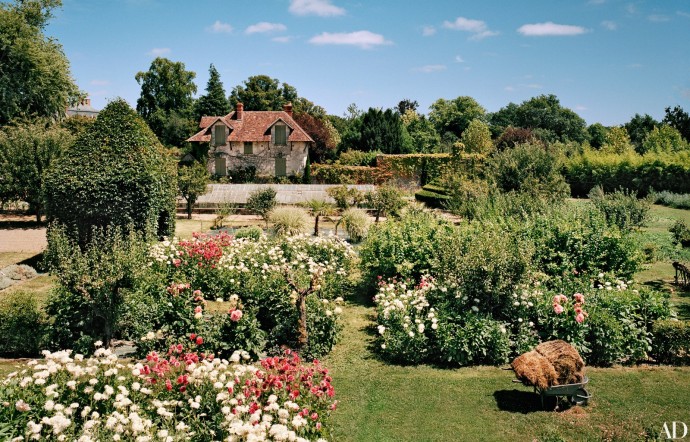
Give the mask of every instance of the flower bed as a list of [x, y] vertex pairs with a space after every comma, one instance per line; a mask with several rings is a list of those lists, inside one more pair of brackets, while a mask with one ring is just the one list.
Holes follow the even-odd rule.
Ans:
[[45, 360], [28, 362], [29, 367], [9, 375], [2, 382], [0, 393], [0, 435], [3, 430], [10, 440], [77, 440], [81, 441], [122, 440], [144, 441], [209, 440], [294, 440], [299, 441], [314, 440], [329, 436], [329, 416], [337, 405], [328, 370], [317, 361], [304, 364], [296, 354], [288, 351], [284, 355], [264, 359], [257, 365], [248, 365], [240, 361], [250, 356], [244, 352], [235, 352], [228, 361], [199, 353], [194, 344], [186, 345], [173, 345], [164, 356], [151, 352], [143, 362], [124, 363], [108, 350], [99, 348], [93, 357], [87, 358], [69, 351], [45, 352]]

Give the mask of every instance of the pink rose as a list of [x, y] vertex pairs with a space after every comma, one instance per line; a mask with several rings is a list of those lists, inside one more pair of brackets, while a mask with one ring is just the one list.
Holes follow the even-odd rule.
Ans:
[[564, 310], [564, 308], [559, 304], [554, 304], [554, 312], [557, 314], [561, 314]]
[[234, 309], [230, 311], [230, 318], [233, 322], [237, 322], [238, 321], [242, 318], [243, 314], [244, 313], [240, 310], [238, 309]]
[[580, 293], [575, 293], [573, 296], [576, 302], [581, 304], [584, 303], [584, 296]]
[[578, 323], [582, 323], [584, 321], [585, 317], [583, 313], [580, 313], [576, 315], [575, 319]]

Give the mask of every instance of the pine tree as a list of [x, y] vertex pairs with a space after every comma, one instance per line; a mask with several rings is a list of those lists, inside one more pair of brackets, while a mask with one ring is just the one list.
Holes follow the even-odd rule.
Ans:
[[228, 100], [222, 83], [220, 79], [220, 74], [212, 63], [209, 69], [209, 79], [205, 90], [207, 94], [200, 96], [196, 103], [195, 110], [195, 118], [199, 119], [203, 116], [222, 116], [230, 113], [230, 104]]

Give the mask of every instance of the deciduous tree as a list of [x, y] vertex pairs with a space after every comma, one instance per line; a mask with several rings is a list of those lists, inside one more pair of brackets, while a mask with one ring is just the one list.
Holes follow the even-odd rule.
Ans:
[[669, 106], [665, 110], [665, 116], [662, 122], [665, 123], [679, 131], [681, 135], [685, 140], [690, 142], [690, 115], [679, 106], [675, 106], [672, 110]]
[[192, 218], [192, 209], [199, 196], [206, 194], [209, 174], [205, 166], [197, 161], [195, 161], [190, 164], [180, 164], [178, 167], [178, 194], [186, 200], [188, 220]]
[[485, 117], [486, 111], [474, 98], [467, 96], [461, 96], [451, 100], [439, 99], [430, 106], [429, 118], [435, 126], [437, 131], [442, 137], [447, 133], [453, 134], [458, 140], [471, 121], [477, 118]]
[[54, 9], [61, 6], [61, 0], [17, 0], [13, 3], [0, 2], [0, 126], [5, 125], [14, 118], [23, 117], [33, 118], [38, 117], [58, 118], [64, 115], [68, 103], [78, 101], [79, 91], [71, 75], [69, 63], [60, 44], [55, 39], [44, 36], [43, 31], [52, 15]]
[[230, 104], [234, 108], [238, 102], [243, 103], [245, 110], [252, 111], [275, 111], [282, 110], [286, 103], [295, 101], [298, 97], [296, 89], [292, 86], [286, 83], [282, 83], [277, 79], [271, 78], [266, 75], [250, 76], [243, 84], [234, 87], [229, 97]]

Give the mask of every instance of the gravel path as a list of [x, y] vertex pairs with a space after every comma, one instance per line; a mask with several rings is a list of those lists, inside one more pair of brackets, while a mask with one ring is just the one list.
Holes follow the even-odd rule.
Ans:
[[44, 250], [47, 245], [46, 232], [46, 228], [29, 228], [25, 229], [19, 228], [11, 229], [0, 229], [0, 253], [13, 252], [30, 252], [39, 253]]

